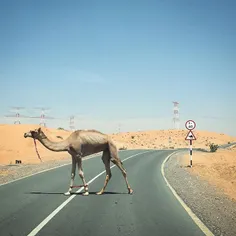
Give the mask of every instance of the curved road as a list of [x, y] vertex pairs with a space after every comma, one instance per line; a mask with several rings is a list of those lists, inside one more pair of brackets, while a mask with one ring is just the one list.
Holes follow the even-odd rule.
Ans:
[[[95, 236], [118, 235], [147, 235], [199, 236], [204, 235], [200, 229], [194, 222], [174, 196], [166, 184], [161, 172], [161, 165], [164, 160], [173, 150], [148, 151], [146, 150], [130, 150], [119, 152], [121, 159], [125, 160], [124, 165], [127, 170], [129, 183], [134, 190], [134, 195], [127, 194], [127, 190], [122, 175], [117, 167], [112, 168], [112, 177], [107, 187], [105, 194], [100, 196], [94, 194], [103, 186], [105, 175], [104, 173], [99, 176], [89, 185], [90, 195], [86, 197], [78, 193], [71, 196], [64, 196], [63, 193], [67, 190], [70, 177], [70, 165], [61, 167], [1, 186], [0, 187], [0, 236], [7, 236], [42, 235], [52, 236], [97, 235]], [[83, 166], [87, 183], [105, 169], [100, 157], [96, 157], [83, 162]], [[75, 184], [81, 184], [80, 178], [76, 175]], [[57, 209], [53, 216], [51, 213]], [[131, 156], [133, 158], [126, 159]]]

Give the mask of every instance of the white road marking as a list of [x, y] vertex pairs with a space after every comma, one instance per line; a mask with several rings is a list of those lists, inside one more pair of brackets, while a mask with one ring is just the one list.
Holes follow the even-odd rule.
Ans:
[[[34, 229], [26, 236], [33, 236], [37, 234], [49, 221], [65, 207], [72, 199], [76, 197], [76, 194], [69, 197], [69, 198], [58, 207], [49, 215]], [[121, 161], [123, 161], [123, 162], [128, 160], [129, 159], [142, 154], [153, 151], [154, 150], [149, 151], [151, 150], [135, 154], [128, 157]], [[100, 173], [88, 182], [88, 186], [90, 184], [103, 174], [106, 172], [104, 171], [103, 171]], [[83, 187], [76, 191], [76, 193], [80, 193], [83, 189]], [[115, 165], [112, 165], [111, 168], [115, 167]]]
[[[54, 167], [40, 171], [39, 172], [24, 176], [11, 181], [5, 182], [7, 183], [0, 184], [0, 187], [4, 185], [11, 184], [9, 183], [15, 182], [19, 180], [23, 180], [22, 179], [30, 177], [41, 173], [49, 171], [55, 169], [68, 165], [72, 164], [70, 163], [66, 164], [65, 164], [58, 166]], [[84, 160], [88, 160], [92, 158], [94, 158], [102, 154], [98, 154], [98, 155], [82, 159]]]
[[192, 219], [196, 224], [203, 232], [205, 235], [210, 236], [214, 236], [214, 235], [207, 227], [192, 211], [184, 202], [180, 197], [169, 183], [165, 176], [164, 170], [164, 166], [166, 162], [170, 157], [180, 151], [176, 151], [167, 156], [165, 160], [163, 162], [161, 168], [161, 172], [165, 181], [166, 182], [168, 187], [169, 187], [173, 194], [183, 207]]
[[[0, 184], [0, 187], [4, 185], [6, 185], [17, 181], [26, 178], [39, 174], [45, 172], [55, 169], [68, 165], [72, 164], [70, 163], [66, 164], [65, 164], [58, 166], [46, 169], [32, 174], [21, 177], [11, 181], [9, 181], [5, 183]], [[99, 153], [97, 154], [93, 155], [95, 156], [87, 157], [83, 158], [83, 161], [91, 159], [101, 155], [103, 154]], [[129, 150], [119, 150], [119, 152], [127, 151], [131, 151], [131, 149]]]

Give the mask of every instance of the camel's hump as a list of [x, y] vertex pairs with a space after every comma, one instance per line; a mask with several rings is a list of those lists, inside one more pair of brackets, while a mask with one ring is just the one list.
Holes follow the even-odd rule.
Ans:
[[105, 135], [105, 134], [97, 130], [93, 129], [85, 129], [87, 130], [83, 129], [85, 130], [77, 130], [74, 132], [78, 134], [83, 133], [84, 134], [89, 133], [93, 133]]

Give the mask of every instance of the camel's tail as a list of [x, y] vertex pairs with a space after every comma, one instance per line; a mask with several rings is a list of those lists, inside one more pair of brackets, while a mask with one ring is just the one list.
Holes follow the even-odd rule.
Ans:
[[117, 148], [115, 144], [111, 139], [109, 142], [109, 150], [111, 158], [111, 162], [112, 162], [118, 166], [120, 166], [121, 169], [123, 169], [123, 171], [127, 171], [126, 170], [121, 159], [119, 157]]

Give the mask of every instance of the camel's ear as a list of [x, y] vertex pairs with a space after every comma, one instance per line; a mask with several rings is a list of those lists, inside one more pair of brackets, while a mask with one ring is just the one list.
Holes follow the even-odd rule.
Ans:
[[38, 132], [41, 132], [41, 128], [42, 127], [38, 128]]

